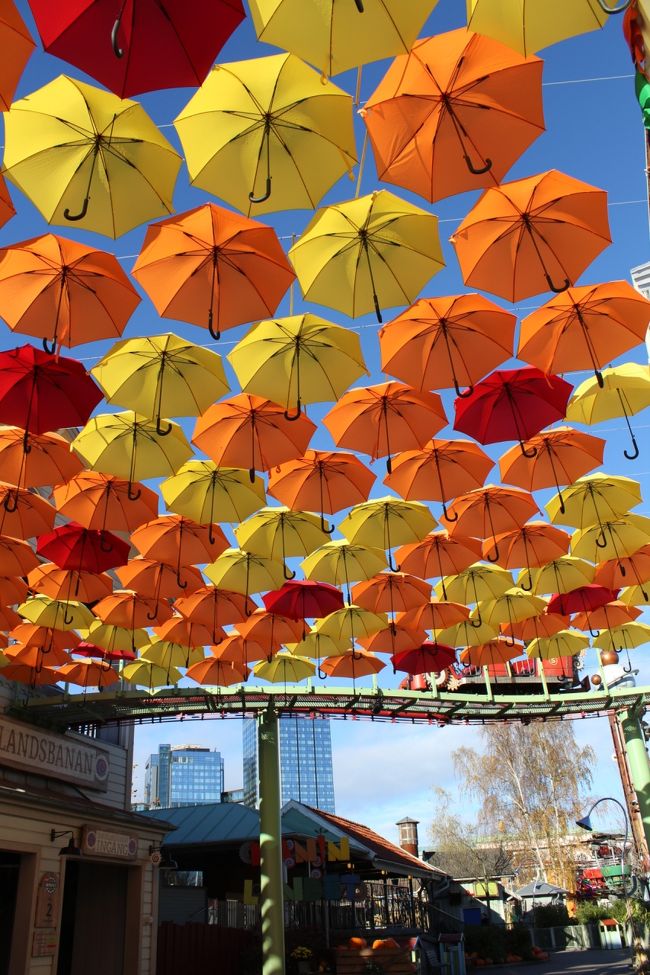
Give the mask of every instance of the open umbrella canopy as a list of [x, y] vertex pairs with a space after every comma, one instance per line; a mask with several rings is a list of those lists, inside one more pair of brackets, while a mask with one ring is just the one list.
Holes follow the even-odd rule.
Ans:
[[590, 377], [575, 388], [567, 407], [566, 417], [569, 421], [583, 423], [590, 425], [618, 417], [624, 417], [630, 435], [632, 451], [624, 450], [625, 457], [630, 460], [634, 460], [640, 452], [629, 418], [650, 405], [650, 366], [631, 362], [601, 370], [600, 377]]
[[17, 607], [17, 612], [28, 622], [44, 627], [50, 627], [54, 629], [71, 630], [88, 627], [92, 624], [94, 618], [90, 610], [81, 602], [69, 599], [61, 600], [51, 598], [42, 594], [37, 594], [30, 597]]
[[0, 7], [0, 43], [3, 54], [0, 70], [0, 109], [4, 111], [8, 110], [13, 100], [17, 86], [26, 65], [36, 46], [13, 0], [2, 0]]
[[278, 588], [286, 578], [286, 567], [282, 562], [234, 548], [228, 548], [215, 561], [204, 569], [205, 574], [215, 587], [218, 587], [246, 595], [270, 591]]
[[26, 489], [16, 487], [0, 481], [0, 534], [8, 535], [12, 537], [25, 540], [39, 536], [52, 530], [56, 514], [55, 508], [38, 495]]
[[54, 503], [59, 514], [77, 522], [86, 528], [98, 530], [130, 531], [158, 515], [158, 494], [140, 484], [136, 488], [127, 480], [100, 472], [83, 470], [64, 484], [55, 485], [52, 492]]
[[547, 607], [548, 613], [557, 613], [570, 616], [574, 613], [591, 611], [599, 608], [616, 599], [617, 593], [600, 585], [588, 584], [573, 589], [564, 593], [559, 593], [550, 599]]
[[61, 481], [66, 481], [82, 470], [81, 462], [69, 449], [69, 441], [55, 433], [35, 434], [16, 426], [0, 426], [0, 469], [5, 480], [25, 488], [45, 487]]
[[35, 567], [39, 561], [32, 547], [26, 541], [6, 535], [0, 534], [0, 564], [4, 573], [16, 576], [24, 576]]
[[400, 620], [403, 627], [422, 628], [436, 632], [451, 627], [468, 619], [469, 615], [469, 608], [464, 604], [439, 600], [432, 598], [429, 602], [419, 608], [411, 610], [401, 615]]
[[391, 661], [395, 670], [404, 671], [408, 674], [414, 675], [428, 673], [439, 673], [456, 661], [456, 648], [435, 642], [424, 642], [417, 648], [403, 651], [393, 654]]
[[494, 485], [489, 485], [457, 496], [447, 510], [446, 520], [451, 523], [448, 527], [449, 534], [465, 537], [470, 536], [482, 539], [494, 538], [499, 533], [522, 527], [526, 520], [538, 512], [537, 504], [531, 494], [522, 490]]
[[348, 595], [350, 583], [368, 579], [387, 568], [385, 553], [379, 549], [352, 543], [342, 540], [334, 540], [322, 545], [303, 560], [300, 564], [306, 578], [337, 585], [345, 584]]
[[263, 597], [264, 605], [267, 611], [280, 614], [293, 620], [303, 620], [323, 617], [343, 607], [343, 596], [340, 590], [335, 586], [327, 583], [308, 580], [285, 581], [280, 589], [266, 593]]
[[412, 611], [429, 604], [431, 585], [417, 576], [402, 572], [389, 572], [380, 573], [352, 587], [351, 594], [354, 603], [375, 613], [384, 612], [391, 613]]
[[524, 442], [524, 450], [518, 444], [505, 452], [498, 461], [502, 481], [518, 486], [530, 491], [554, 487], [559, 491], [561, 485], [569, 484], [602, 464], [605, 440], [567, 426], [558, 426], [528, 438]]
[[551, 521], [579, 528], [610, 520], [625, 515], [642, 501], [641, 488], [638, 481], [622, 476], [606, 475], [598, 472], [575, 480], [566, 488], [547, 503], [546, 508]]
[[283, 562], [288, 557], [297, 556], [304, 557], [329, 540], [328, 535], [321, 527], [321, 519], [313, 513], [295, 511], [283, 506], [261, 508], [233, 530], [239, 546], [250, 552], [278, 559]]
[[483, 557], [492, 562], [496, 562], [508, 569], [540, 567], [568, 553], [571, 538], [567, 532], [541, 521], [531, 521], [520, 527], [498, 534], [493, 538], [485, 540], [483, 544]]
[[444, 586], [444, 578], [448, 575], [455, 575], [466, 569], [481, 558], [481, 544], [478, 539], [464, 536], [456, 538], [449, 535], [447, 531], [438, 531], [427, 535], [422, 541], [403, 546], [396, 552], [395, 557], [401, 569], [412, 573], [424, 579], [441, 578]]
[[577, 0], [569, 5], [557, 0], [511, 0], [505, 5], [497, 0], [467, 0], [468, 23], [471, 29], [499, 40], [523, 54], [529, 54], [572, 36], [595, 30], [604, 26], [608, 16], [605, 10], [597, 0]]
[[389, 496], [375, 498], [353, 507], [347, 516], [339, 523], [339, 529], [347, 541], [389, 551], [396, 546], [420, 541], [436, 527], [437, 523], [427, 506], [417, 501], [406, 501]]
[[461, 662], [476, 667], [488, 667], [506, 663], [510, 660], [523, 654], [524, 646], [513, 641], [502, 637], [497, 637], [487, 642], [479, 645], [469, 646], [461, 651], [459, 658]]
[[168, 565], [176, 566], [179, 572], [182, 566], [203, 564], [214, 561], [219, 554], [228, 547], [228, 540], [219, 525], [201, 525], [181, 515], [169, 514], [152, 520], [140, 526], [131, 533], [131, 542], [139, 550], [142, 555]]
[[235, 662], [228, 662], [211, 656], [191, 665], [187, 670], [185, 676], [200, 684], [226, 687], [245, 682], [251, 672], [248, 667], [239, 667]]
[[308, 510], [332, 513], [367, 500], [376, 476], [354, 454], [341, 451], [325, 451], [308, 449], [301, 458], [281, 464], [276, 470], [271, 471], [269, 479], [269, 493], [289, 507], [299, 510]]
[[[635, 588], [639, 587], [643, 590], [648, 588], [644, 584], [650, 580], [650, 544], [644, 544], [631, 555], [608, 560], [598, 563], [594, 577], [594, 582], [613, 589], [622, 586], [627, 586], [633, 579], [636, 584]], [[641, 600], [647, 601], [646, 597], [642, 595]]]
[[95, 687], [99, 689], [113, 685], [120, 680], [120, 675], [111, 667], [110, 663], [102, 661], [77, 661], [62, 664], [58, 670], [61, 681], [78, 685], [84, 688]]
[[[580, 587], [591, 584], [594, 577], [595, 567], [589, 562], [571, 555], [566, 555], [548, 562], [545, 566], [538, 569], [524, 570], [523, 578], [531, 577], [532, 585], [532, 590], [535, 594], [568, 593]], [[552, 609], [551, 612], [562, 612], [558, 609]]]
[[321, 619], [317, 620], [313, 628], [314, 632], [321, 633], [331, 637], [336, 640], [347, 640], [352, 642], [357, 638], [367, 637], [386, 629], [389, 625], [385, 616], [374, 613], [354, 605], [349, 605]]
[[219, 626], [208, 627], [203, 624], [193, 622], [175, 613], [163, 622], [152, 627], [152, 631], [158, 639], [179, 643], [191, 647], [203, 647], [220, 642], [226, 635], [225, 631]]
[[130, 544], [107, 530], [87, 529], [71, 521], [49, 533], [39, 536], [36, 549], [38, 554], [52, 561], [62, 568], [99, 573], [126, 563], [129, 557]]
[[291, 644], [301, 640], [304, 628], [301, 620], [295, 620], [270, 612], [265, 609], [257, 609], [244, 620], [237, 624], [237, 630], [244, 637], [255, 641], [268, 648], [270, 652], [274, 652], [284, 644]]
[[151, 691], [155, 688], [168, 686], [177, 684], [182, 678], [181, 671], [173, 667], [167, 668], [146, 660], [139, 660], [126, 664], [121, 671], [121, 679]]
[[448, 520], [447, 502], [458, 495], [483, 486], [486, 476], [494, 465], [492, 459], [476, 444], [471, 441], [460, 439], [433, 439], [420, 450], [409, 450], [398, 454], [392, 465], [392, 471], [383, 479], [386, 485], [408, 500], [441, 501], [443, 506], [443, 516]]
[[605, 650], [623, 650], [636, 648], [650, 642], [650, 625], [636, 622], [630, 622], [602, 630], [598, 636], [593, 640], [592, 645]]
[[572, 627], [581, 630], [608, 630], [635, 621], [641, 614], [641, 610], [634, 606], [628, 606], [621, 600], [619, 595], [619, 599], [603, 605], [593, 610], [576, 613], [571, 620]]
[[58, 600], [68, 600], [72, 598], [86, 604], [91, 604], [103, 598], [112, 592], [113, 586], [113, 579], [105, 573], [96, 573], [62, 568], [51, 562], [41, 564], [30, 572], [27, 578], [31, 590]]
[[387, 665], [372, 653], [364, 651], [347, 651], [341, 655], [327, 658], [321, 662], [321, 670], [329, 677], [349, 678], [354, 680], [377, 673]]
[[494, 599], [481, 601], [477, 606], [476, 614], [480, 616], [483, 622], [493, 626], [499, 626], [503, 623], [512, 624], [541, 614], [546, 609], [546, 601], [539, 596], [535, 596], [524, 590], [514, 587]]
[[587, 559], [592, 562], [601, 562], [631, 556], [642, 547], [650, 543], [650, 517], [628, 514], [615, 519], [604, 520], [595, 525], [577, 530], [572, 536], [571, 551], [574, 556]]
[[112, 593], [101, 600], [93, 606], [93, 613], [101, 622], [131, 630], [148, 627], [155, 623], [159, 625], [171, 618], [172, 612], [167, 602], [153, 597], [146, 596], [133, 590], [122, 590], [115, 588]]
[[218, 588], [214, 586], [206, 586], [189, 595], [179, 598], [175, 602], [175, 609], [185, 618], [191, 622], [201, 624], [208, 627], [213, 631], [217, 627], [235, 624], [251, 615], [256, 606], [249, 598], [237, 591]]
[[528, 657], [548, 660], [578, 655], [589, 647], [589, 639], [586, 635], [570, 630], [561, 630], [551, 636], [536, 638], [530, 641], [526, 647], [525, 651]]
[[166, 565], [157, 560], [140, 556], [130, 560], [127, 564], [118, 568], [116, 574], [122, 586], [156, 602], [166, 599], [170, 600], [203, 587], [204, 581], [200, 571], [192, 565], [179, 567]]
[[254, 676], [271, 683], [298, 683], [315, 674], [315, 665], [307, 658], [292, 654], [282, 652], [275, 655], [272, 660], [263, 661], [257, 664], [253, 669]]
[[[217, 466], [213, 461], [190, 460], [177, 469], [175, 474], [162, 482], [160, 490], [169, 510], [205, 525], [212, 525], [216, 522], [238, 523], [261, 508], [266, 502], [263, 479], [257, 477], [251, 482], [248, 471]], [[210, 541], [216, 538], [216, 533], [209, 534]]]

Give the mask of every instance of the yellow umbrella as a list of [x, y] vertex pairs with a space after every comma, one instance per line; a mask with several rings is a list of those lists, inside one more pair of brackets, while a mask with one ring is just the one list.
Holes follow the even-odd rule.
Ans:
[[601, 374], [602, 386], [596, 376], [592, 376], [579, 385], [574, 391], [567, 406], [566, 419], [571, 422], [578, 422], [590, 425], [614, 418], [624, 417], [632, 442], [632, 452], [624, 451], [625, 456], [632, 461], [639, 455], [638, 445], [630, 423], [629, 417], [650, 406], [650, 366], [633, 363], [626, 363], [619, 366], [603, 369]]
[[623, 515], [642, 501], [641, 488], [638, 481], [625, 477], [596, 473], [575, 480], [570, 486], [552, 498], [545, 507], [552, 522], [580, 528]]
[[288, 653], [280, 652], [271, 659], [260, 662], [253, 667], [254, 676], [272, 683], [297, 683], [315, 674], [315, 665], [309, 660], [304, 657]]
[[349, 603], [349, 592], [350, 582], [356, 582], [368, 579], [385, 569], [387, 565], [384, 551], [350, 543], [344, 540], [334, 540], [327, 543], [314, 551], [300, 563], [306, 578], [337, 585], [345, 584]]
[[632, 585], [622, 589], [619, 594], [618, 599], [622, 602], [629, 606], [642, 606], [648, 602], [648, 597], [643, 585]]
[[337, 642], [345, 640], [349, 642], [359, 638], [370, 636], [387, 628], [389, 624], [385, 614], [376, 614], [355, 605], [349, 605], [328, 615], [316, 621], [312, 631], [332, 637]]
[[[348, 541], [376, 548], [383, 548], [389, 552], [395, 546], [419, 542], [436, 527], [437, 523], [426, 504], [415, 501], [407, 501], [389, 496], [369, 500], [354, 506], [340, 524], [339, 529]], [[394, 567], [389, 559], [389, 568], [394, 571]]]
[[[101, 414], [90, 419], [71, 443], [71, 447], [92, 470], [127, 478], [129, 482], [129, 497], [132, 497], [132, 482], [176, 472], [192, 454], [192, 449], [179, 425], [175, 423], [169, 423], [169, 429], [158, 433], [158, 423], [129, 410], [113, 414]], [[139, 487], [133, 496], [134, 501], [141, 493]]]
[[315, 65], [326, 75], [332, 75], [369, 62], [407, 52], [418, 35], [421, 28], [438, 0], [350, 0], [342, 3], [336, 0], [249, 0], [249, 6], [258, 39], [286, 50]]
[[140, 650], [139, 658], [150, 662], [167, 669], [178, 667], [186, 668], [203, 660], [205, 656], [203, 647], [196, 647], [192, 648], [178, 643], [162, 640], [154, 640]]
[[218, 467], [213, 461], [191, 460], [184, 464], [175, 474], [161, 483], [160, 490], [169, 510], [189, 518], [200, 524], [212, 524], [216, 522], [238, 523], [262, 507], [266, 500], [263, 480], [257, 475], [252, 483], [248, 471], [234, 468]]
[[638, 515], [629, 514], [618, 519], [603, 521], [596, 525], [579, 530], [574, 533], [571, 540], [571, 551], [574, 556], [598, 563], [610, 560], [615, 560], [632, 555], [650, 541], [650, 518]]
[[302, 404], [337, 400], [351, 383], [367, 372], [358, 334], [311, 314], [303, 314], [280, 319], [263, 321], [254, 326], [229, 354], [228, 358], [244, 392], [252, 393], [286, 405], [287, 413], [290, 406], [296, 406], [299, 413]]
[[632, 622], [600, 631], [592, 643], [593, 646], [604, 650], [619, 650], [635, 648], [644, 644], [650, 642], [650, 625], [636, 622]]
[[92, 613], [83, 603], [71, 600], [65, 601], [53, 599], [42, 594], [38, 594], [27, 599], [16, 608], [16, 612], [30, 623], [40, 626], [66, 631], [90, 626], [94, 618]]
[[110, 624], [103, 623], [99, 620], [94, 620], [88, 627], [85, 637], [88, 641], [106, 650], [119, 653], [127, 653], [146, 647], [150, 642], [150, 637], [145, 629], [139, 628], [130, 629]]
[[589, 647], [589, 638], [584, 634], [571, 630], [561, 630], [552, 636], [543, 638], [536, 638], [530, 641], [526, 648], [527, 657], [545, 660], [576, 655]]
[[598, 0], [504, 0], [467, 0], [468, 27], [473, 31], [493, 38], [527, 56], [559, 41], [603, 27], [608, 16]]
[[328, 540], [328, 534], [321, 529], [321, 517], [307, 512], [293, 511], [285, 506], [262, 508], [233, 530], [240, 547], [252, 553], [263, 555], [282, 561], [291, 556], [306, 556]]
[[107, 402], [134, 410], [143, 415], [156, 420], [158, 433], [164, 433], [160, 426], [161, 416], [199, 416], [218, 398], [226, 394], [229, 390], [220, 355], [170, 333], [160, 335], [128, 339], [117, 342], [91, 371], [105, 395]]
[[310, 630], [299, 643], [285, 645], [288, 651], [299, 656], [319, 659], [344, 654], [350, 650], [350, 639], [341, 637], [337, 639], [332, 636], [316, 630]]
[[[537, 595], [555, 593], [562, 594], [592, 583], [595, 572], [595, 567], [583, 559], [567, 555], [552, 561], [541, 568], [530, 570], [530, 579], [532, 586], [532, 591]], [[528, 569], [522, 571], [518, 580], [519, 586], [528, 576]]]
[[412, 303], [423, 287], [445, 264], [438, 236], [437, 217], [384, 189], [369, 195], [326, 207], [318, 211], [289, 253], [306, 300], [315, 301], [356, 318], [374, 309], [378, 322], [382, 321], [381, 308]]
[[497, 626], [493, 626], [482, 622], [477, 625], [477, 621], [466, 620], [442, 630], [436, 633], [436, 641], [442, 644], [457, 647], [484, 645], [497, 638], [499, 631]]
[[182, 160], [138, 103], [62, 75], [13, 105], [5, 115], [5, 144], [4, 164], [6, 176], [29, 197], [48, 222], [60, 225], [77, 227], [116, 237], [146, 221], [171, 213], [174, 185]]
[[219, 555], [216, 561], [205, 568], [205, 574], [215, 587], [246, 595], [274, 590], [281, 587], [286, 579], [284, 564], [266, 557], [246, 552], [236, 548], [229, 548]]
[[482, 601], [478, 605], [476, 612], [485, 623], [496, 626], [505, 623], [511, 624], [537, 616], [545, 610], [547, 604], [545, 600], [524, 590], [514, 587], [495, 599]]
[[[464, 604], [473, 603], [495, 598], [501, 595], [513, 586], [513, 580], [510, 572], [500, 566], [475, 563], [456, 575], [447, 576], [444, 581], [448, 600]], [[435, 588], [438, 598], [442, 599], [442, 583], [438, 583]]]
[[145, 687], [150, 691], [157, 687], [165, 687], [177, 684], [182, 678], [181, 672], [174, 668], [167, 669], [145, 660], [139, 660], [125, 665], [121, 672], [121, 677], [130, 683]]
[[349, 173], [356, 160], [351, 96], [326, 80], [293, 55], [283, 53], [272, 56], [225, 64], [217, 64], [174, 122], [183, 147], [192, 184], [220, 197], [248, 215], [297, 208], [313, 209], [331, 186], [345, 173]]

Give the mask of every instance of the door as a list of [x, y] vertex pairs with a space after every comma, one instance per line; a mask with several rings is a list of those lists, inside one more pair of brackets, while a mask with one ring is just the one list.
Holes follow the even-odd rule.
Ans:
[[18, 899], [18, 885], [21, 861], [20, 854], [0, 850], [0, 975], [8, 975], [16, 904]]
[[125, 930], [128, 878], [128, 868], [120, 865], [90, 862], [68, 857], [66, 863], [57, 975], [125, 975]]

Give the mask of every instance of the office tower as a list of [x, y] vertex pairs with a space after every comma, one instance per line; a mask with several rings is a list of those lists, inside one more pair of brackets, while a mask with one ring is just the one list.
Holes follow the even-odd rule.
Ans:
[[[331, 813], [335, 813], [335, 804], [330, 723], [326, 720], [317, 718], [309, 719], [283, 715], [279, 720], [280, 738], [280, 771], [282, 804], [293, 799]], [[243, 776], [245, 805], [255, 808], [259, 803], [259, 793], [257, 727], [255, 720], [249, 719], [243, 721]]]
[[224, 788], [224, 764], [220, 752], [199, 745], [188, 745], [172, 746], [168, 744], [161, 744], [157, 754], [150, 755], [145, 768], [145, 803], [148, 808], [167, 808], [220, 802]]

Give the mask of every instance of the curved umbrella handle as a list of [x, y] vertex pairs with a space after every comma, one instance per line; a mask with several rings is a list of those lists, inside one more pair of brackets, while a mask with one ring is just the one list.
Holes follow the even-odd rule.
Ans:
[[43, 349], [47, 354], [51, 355], [55, 354], [57, 346], [56, 338], [53, 339], [51, 345], [49, 344], [47, 339], [45, 337], [42, 341], [42, 345]]
[[364, 11], [364, 7], [363, 0], [355, 0], [355, 4], [359, 13], [363, 13]]
[[18, 490], [14, 491], [8, 491], [5, 497], [3, 502], [3, 506], [6, 512], [11, 513], [16, 512], [18, 505]]
[[618, 563], [618, 567], [622, 577], [626, 577], [627, 573], [627, 571], [624, 565], [619, 561]]
[[135, 501], [139, 499], [142, 492], [140, 486], [133, 494], [133, 482], [129, 482], [127, 496], [128, 500]]
[[483, 622], [482, 619], [480, 612], [479, 613], [476, 618], [477, 619], [471, 620], [469, 621], [471, 626], [474, 628], [479, 628], [481, 627]]
[[317, 671], [317, 675], [319, 679], [324, 680], [328, 677], [327, 673], [322, 670], [319, 665]]
[[442, 504], [443, 508], [443, 516], [447, 522], [453, 523], [458, 520], [458, 513], [454, 512], [450, 514], [446, 506], [446, 504], [443, 500]]
[[293, 422], [299, 419], [301, 415], [301, 401], [299, 397], [297, 400], [297, 412], [293, 415], [289, 414], [288, 410], [285, 409], [284, 413], [284, 417], [288, 422]]
[[596, 547], [602, 549], [607, 547], [607, 540], [604, 533], [604, 531], [601, 527], [601, 532], [595, 541]]
[[474, 393], [474, 387], [471, 383], [464, 392], [462, 389], [461, 389], [455, 376], [454, 377], [454, 386], [456, 393], [459, 398], [464, 399], [468, 398]]
[[287, 568], [286, 563], [283, 562], [283, 572], [284, 578], [288, 581], [294, 579], [296, 575], [295, 571], [289, 569], [289, 574], [287, 574]]
[[498, 545], [499, 544], [495, 544], [494, 548], [493, 553], [489, 553], [486, 557], [487, 561], [493, 564], [497, 563], [499, 559], [500, 555]]
[[533, 585], [532, 584], [532, 579], [530, 571], [530, 568], [528, 568], [528, 579], [525, 585], [523, 580], [519, 582], [519, 587], [526, 592], [532, 592]]
[[532, 458], [538, 455], [538, 448], [534, 447], [529, 450], [526, 449], [523, 442], [520, 442], [520, 447], [522, 455], [527, 458]]
[[158, 415], [156, 422], [156, 432], [158, 436], [163, 437], [168, 436], [171, 432], [173, 428], [173, 424], [169, 421], [167, 429], [164, 429], [161, 425], [161, 419]]
[[208, 538], [210, 545], [214, 545], [215, 544], [217, 539], [216, 538], [213, 533], [214, 524], [211, 522], [210, 524]]
[[124, 54], [124, 50], [119, 45], [118, 34], [121, 24], [122, 12], [121, 10], [119, 15], [115, 21], [111, 33], [111, 44], [114, 55], [118, 58], [122, 58]]
[[558, 294], [561, 293], [569, 288], [571, 283], [569, 279], [565, 277], [564, 282], [561, 286], [557, 286], [553, 281], [550, 275], [545, 271], [545, 277], [550, 290], [553, 292]]
[[328, 527], [323, 514], [321, 514], [320, 521], [320, 526], [322, 531], [327, 534], [330, 535], [335, 531], [335, 525]]
[[390, 455], [387, 457], [386, 464], [386, 469], [388, 474], [392, 474], [392, 458]]
[[515, 640], [514, 638], [511, 634], [506, 637], [504, 642], [507, 647], [511, 648], [515, 646]]
[[465, 153], [464, 158], [469, 172], [475, 175], [481, 175], [487, 173], [491, 169], [493, 164], [491, 158], [486, 158], [484, 166], [478, 168], [473, 165], [469, 156]]
[[187, 589], [188, 585], [188, 580], [182, 580], [180, 575], [177, 571], [176, 577], [176, 581], [179, 588], [183, 590]]
[[249, 479], [251, 484], [254, 484], [256, 476], [256, 472], [254, 468], [249, 468]]
[[252, 190], [248, 195], [249, 201], [252, 203], [260, 203], [264, 202], [270, 198], [271, 194], [271, 189], [272, 179], [270, 175], [266, 177], [265, 186], [265, 193], [257, 198]]
[[74, 615], [68, 617], [68, 612], [66, 607], [66, 612], [65, 612], [63, 621], [65, 625], [71, 625], [74, 621]]
[[631, 454], [626, 450], [623, 451], [624, 456], [630, 461], [634, 460], [639, 456], [640, 452], [636, 439], [634, 435], [632, 435], [633, 452]]
[[221, 337], [221, 333], [220, 329], [215, 330], [213, 326], [213, 317], [212, 310], [210, 310], [208, 325], [208, 331], [211, 336], [215, 341], [219, 341]]
[[628, 8], [630, 6], [631, 0], [624, 0], [620, 5], [612, 7], [604, 0], [597, 0], [602, 10], [608, 14], [619, 14], [625, 12]]
[[64, 215], [65, 219], [71, 222], [80, 221], [86, 216], [89, 205], [89, 194], [84, 199], [81, 210], [76, 214], [72, 214], [68, 207], [64, 211]]
[[595, 369], [594, 372], [600, 389], [604, 388], [604, 379], [602, 373], [599, 369]]

